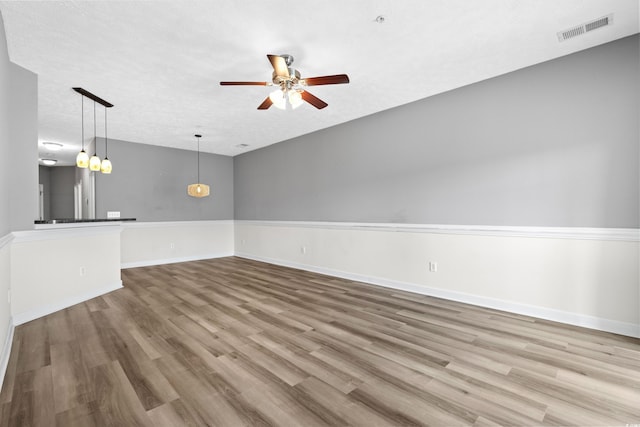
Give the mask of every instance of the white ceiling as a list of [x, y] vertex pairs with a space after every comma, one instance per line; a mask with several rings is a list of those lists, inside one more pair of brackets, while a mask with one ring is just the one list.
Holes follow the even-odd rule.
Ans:
[[[39, 141], [62, 142], [67, 149], [51, 156], [74, 158], [80, 147], [80, 96], [70, 88], [80, 86], [115, 105], [108, 112], [108, 138], [195, 150], [195, 133], [202, 133], [201, 151], [232, 156], [331, 126], [637, 33], [639, 29], [639, 0], [365, 0], [281, 1], [247, 0], [175, 1], [0, 1], [11, 61], [38, 74]], [[295, 67], [306, 77], [348, 73], [351, 84], [313, 87], [308, 90], [330, 105], [320, 111], [306, 104], [296, 110], [256, 109], [273, 88], [256, 86], [219, 86], [221, 80], [269, 81], [272, 70], [265, 54], [293, 54]], [[557, 32], [613, 13], [613, 25], [559, 43]], [[85, 136], [88, 142], [93, 136], [93, 103], [85, 102]], [[104, 108], [98, 105], [98, 137], [103, 136]], [[384, 16], [383, 24], [376, 21], [378, 16]]]

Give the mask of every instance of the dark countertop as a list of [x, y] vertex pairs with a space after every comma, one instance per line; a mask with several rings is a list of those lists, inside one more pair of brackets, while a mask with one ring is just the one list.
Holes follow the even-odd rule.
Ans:
[[131, 221], [135, 221], [137, 218], [110, 218], [88, 219], [83, 219], [61, 218], [63, 219], [41, 220], [35, 220], [33, 224], [61, 224], [84, 223], [109, 222]]

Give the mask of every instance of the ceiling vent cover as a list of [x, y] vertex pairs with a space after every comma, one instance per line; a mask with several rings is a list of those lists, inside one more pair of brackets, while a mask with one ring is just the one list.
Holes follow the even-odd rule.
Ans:
[[613, 25], [613, 14], [609, 14], [609, 15], [593, 20], [557, 33], [558, 38], [560, 42], [570, 39], [609, 25]]

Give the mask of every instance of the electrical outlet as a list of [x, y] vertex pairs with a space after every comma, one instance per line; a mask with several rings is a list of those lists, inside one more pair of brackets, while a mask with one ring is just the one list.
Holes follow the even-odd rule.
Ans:
[[438, 268], [437, 262], [430, 261], [429, 264], [429, 271], [432, 272], [437, 272], [437, 268]]
[[171, 250], [175, 249], [175, 243], [170, 243], [170, 249], [173, 249]]
[[79, 275], [81, 276], [85, 276], [86, 274], [86, 268], [84, 267], [80, 267]]
[[107, 214], [107, 218], [109, 219], [116, 218], [120, 218], [120, 212], [118, 211], [108, 211]]
[[306, 254], [307, 249], [306, 246], [301, 246], [300, 250], [301, 254]]

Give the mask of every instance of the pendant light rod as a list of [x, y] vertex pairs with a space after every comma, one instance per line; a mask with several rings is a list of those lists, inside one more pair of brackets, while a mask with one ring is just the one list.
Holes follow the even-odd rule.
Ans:
[[79, 93], [84, 96], [88, 97], [94, 101], [99, 103], [107, 108], [110, 108], [114, 106], [114, 105], [103, 99], [82, 88], [78, 87], [74, 87], [73, 90]]
[[198, 183], [200, 182], [199, 173], [199, 154], [200, 156], [199, 149], [199, 142], [202, 135], [198, 134], [193, 135], [197, 138], [197, 178]]
[[[94, 142], [95, 142], [97, 138], [96, 125], [96, 102], [94, 101], [93, 111], [94, 137]], [[94, 149], [94, 155], [97, 154], [97, 144], [96, 142]]]
[[84, 151], [84, 96], [81, 97], [82, 115], [82, 120], [81, 118], [82, 128], [81, 134], [82, 140], [82, 151]]
[[105, 117], [104, 121], [105, 125], [105, 159], [109, 158], [108, 157], [108, 147], [107, 128], [107, 108], [105, 108]]

